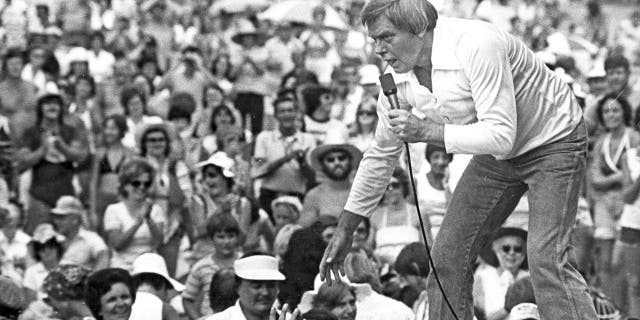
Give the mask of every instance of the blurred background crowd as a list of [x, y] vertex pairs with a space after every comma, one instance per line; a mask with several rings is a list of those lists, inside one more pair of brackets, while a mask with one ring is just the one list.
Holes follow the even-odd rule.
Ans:
[[[419, 201], [414, 202], [405, 161], [396, 169], [376, 212], [355, 231], [353, 249], [346, 260], [344, 281], [338, 285], [323, 285], [317, 276], [319, 262], [347, 198], [353, 176], [376, 131], [379, 76], [387, 68], [376, 56], [359, 16], [365, 0], [1, 0], [0, 15], [0, 319], [269, 319], [272, 305], [298, 307], [306, 319], [427, 319], [426, 278], [430, 272], [415, 208], [421, 208], [429, 244], [435, 240], [453, 190], [471, 156], [447, 154], [443, 147], [415, 144], [411, 156]], [[432, 0], [441, 15], [485, 20], [521, 39], [572, 88], [583, 108], [590, 135], [589, 165], [572, 238], [575, 262], [588, 281], [600, 319], [640, 319], [640, 138], [640, 5], [637, 1], [579, 0]], [[539, 319], [527, 270], [526, 247], [528, 212], [526, 196], [505, 224], [489, 242], [476, 262], [473, 294], [477, 319]]]

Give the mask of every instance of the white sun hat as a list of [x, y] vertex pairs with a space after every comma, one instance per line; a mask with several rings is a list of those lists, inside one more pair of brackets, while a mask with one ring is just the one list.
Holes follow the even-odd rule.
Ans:
[[173, 289], [179, 292], [183, 291], [186, 288], [183, 284], [169, 276], [164, 258], [159, 255], [155, 253], [145, 253], [136, 258], [133, 264], [133, 270], [132, 275], [134, 276], [145, 273], [157, 274], [167, 280], [173, 287]]
[[274, 257], [266, 255], [255, 255], [236, 260], [234, 263], [234, 270], [237, 276], [243, 279], [249, 280], [266, 281], [281, 281], [285, 280], [285, 276], [280, 272], [278, 267], [279, 265], [278, 260]]
[[219, 151], [210, 156], [207, 160], [200, 162], [195, 165], [196, 168], [200, 168], [204, 167], [208, 165], [213, 165], [222, 169], [222, 172], [225, 178], [232, 178], [235, 176], [232, 170], [234, 165], [235, 161], [228, 156], [225, 152]]

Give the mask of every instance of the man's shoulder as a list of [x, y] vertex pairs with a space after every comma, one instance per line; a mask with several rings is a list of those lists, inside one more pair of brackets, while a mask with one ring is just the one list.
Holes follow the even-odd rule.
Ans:
[[104, 240], [95, 232], [81, 228], [78, 233], [78, 238], [85, 241], [90, 244], [103, 245], [105, 244]]
[[212, 315], [204, 319], [207, 320], [246, 320], [241, 310], [240, 310], [238, 305], [237, 304], [228, 308], [221, 312]]

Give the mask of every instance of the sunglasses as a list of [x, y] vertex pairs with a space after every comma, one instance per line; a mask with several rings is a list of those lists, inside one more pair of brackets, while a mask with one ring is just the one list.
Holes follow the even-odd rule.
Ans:
[[393, 190], [400, 189], [401, 185], [400, 182], [397, 182], [393, 181], [395, 182], [390, 182], [387, 188], [387, 190]]
[[521, 246], [517, 246], [503, 245], [501, 248], [502, 251], [506, 254], [508, 254], [512, 252], [515, 253], [519, 254], [523, 252], [523, 247]]
[[338, 156], [331, 156], [325, 157], [323, 161], [328, 163], [341, 162], [348, 160], [346, 155], [340, 155]]
[[358, 111], [357, 114], [358, 116], [365, 115], [371, 116], [375, 116], [378, 114], [374, 111]]
[[146, 181], [134, 180], [129, 183], [132, 187], [137, 188], [144, 187], [142, 188], [147, 189], [151, 187], [152, 183], [151, 181]]
[[164, 142], [167, 140], [164, 138], [147, 138], [145, 141], [148, 143], [153, 143]]

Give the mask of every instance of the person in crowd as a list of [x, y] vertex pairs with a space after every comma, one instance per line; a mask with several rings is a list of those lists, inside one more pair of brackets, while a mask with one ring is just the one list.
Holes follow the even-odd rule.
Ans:
[[302, 33], [299, 38], [304, 44], [304, 51], [306, 63], [305, 64], [308, 69], [316, 74], [320, 83], [327, 84], [331, 82], [331, 75], [335, 68], [340, 65], [341, 59], [336, 49], [335, 36], [334, 32], [324, 27], [327, 13], [323, 3], [313, 9], [312, 14], [313, 25]]
[[84, 299], [85, 283], [91, 270], [75, 265], [67, 264], [61, 265], [51, 271], [46, 277], [43, 284], [44, 296], [33, 302], [29, 306], [21, 316], [20, 319], [27, 320], [54, 320], [59, 319], [80, 320], [93, 317], [91, 311], [85, 303]]
[[308, 161], [311, 167], [318, 172], [321, 172], [326, 178], [320, 184], [309, 191], [305, 197], [303, 204], [303, 211], [299, 221], [302, 226], [309, 226], [319, 215], [327, 215], [338, 216], [348, 197], [351, 186], [351, 174], [357, 168], [362, 156], [362, 152], [354, 146], [340, 139], [345, 137], [332, 131], [325, 143], [313, 149], [308, 155]]
[[[112, 76], [103, 80], [98, 87], [97, 102], [102, 106], [105, 116], [117, 113], [127, 115], [127, 109], [122, 103], [123, 92], [133, 86], [130, 82], [131, 77], [134, 73], [133, 66], [131, 62], [123, 58], [118, 58], [114, 64]], [[134, 143], [136, 139], [130, 139], [129, 142]], [[137, 110], [132, 111], [136, 112]]]
[[349, 143], [357, 147], [360, 151], [365, 152], [369, 147], [374, 137], [377, 124], [376, 100], [372, 97], [365, 97], [358, 106], [356, 113], [356, 116], [352, 132], [350, 133]]
[[415, 242], [407, 245], [401, 250], [394, 264], [394, 270], [404, 281], [406, 285], [415, 289], [419, 294], [412, 307], [416, 320], [428, 320], [428, 314], [427, 277], [430, 272], [430, 267], [424, 243]]
[[280, 291], [279, 300], [293, 307], [297, 306], [303, 293], [314, 288], [314, 280], [318, 272], [318, 264], [322, 257], [322, 253], [326, 246], [326, 242], [323, 238], [323, 233], [335, 228], [337, 224], [337, 219], [332, 216], [320, 216], [311, 227], [304, 228], [294, 231], [289, 240], [289, 244], [286, 251], [282, 257], [282, 271], [286, 278], [280, 287]]
[[414, 311], [401, 302], [381, 294], [382, 286], [376, 262], [369, 258], [365, 252], [359, 251], [353, 251], [347, 255], [345, 262], [345, 274], [348, 280], [352, 283], [361, 285], [361, 292], [356, 302], [356, 309], [358, 310], [357, 319], [400, 319], [411, 320], [415, 319]]
[[17, 320], [24, 310], [30, 303], [26, 290], [8, 276], [4, 275], [0, 275], [0, 311], [0, 320]]
[[421, 209], [421, 213], [428, 218], [431, 225], [431, 233], [433, 238], [435, 238], [443, 221], [447, 206], [452, 196], [452, 190], [449, 184], [450, 172], [449, 165], [453, 160], [453, 154], [447, 153], [444, 147], [433, 144], [428, 144], [425, 151], [425, 157], [430, 166], [430, 170], [426, 173], [426, 178], [420, 177], [417, 181], [417, 186], [418, 204]]
[[90, 74], [89, 67], [89, 51], [82, 46], [77, 46], [71, 48], [68, 52], [64, 60], [67, 64], [63, 66], [66, 71], [62, 79], [67, 85], [75, 83], [77, 77], [86, 74]]
[[234, 162], [232, 169], [234, 173], [234, 191], [251, 199], [255, 199], [254, 181], [252, 177], [252, 156], [254, 144], [247, 143], [247, 133], [245, 129], [244, 132], [240, 126], [232, 126], [221, 134], [217, 139], [218, 149], [227, 154]]
[[210, 71], [213, 76], [217, 78], [217, 85], [226, 93], [230, 92], [233, 88], [233, 84], [235, 81], [233, 68], [229, 54], [224, 52], [220, 52], [212, 58], [210, 66]]
[[[640, 209], [640, 182], [637, 176], [631, 176], [635, 180], [623, 191], [623, 199], [626, 205], [620, 217], [618, 224], [620, 227], [619, 235], [616, 246], [620, 248], [620, 252], [626, 285], [628, 302], [627, 303], [629, 317], [640, 318]], [[632, 161], [638, 161], [637, 155]]]
[[239, 50], [236, 54], [238, 60], [235, 64], [234, 81], [233, 91], [235, 92], [235, 107], [241, 112], [243, 119], [243, 128], [249, 121], [252, 134], [256, 135], [262, 131], [264, 111], [264, 99], [270, 89], [267, 82], [266, 75], [269, 67], [272, 63], [272, 59], [269, 55], [269, 51], [264, 46], [264, 41], [265, 35], [254, 27], [251, 23], [247, 22], [242, 24], [238, 29], [237, 33], [232, 37], [232, 41], [239, 45]]
[[230, 171], [234, 163], [224, 152], [217, 152], [207, 160], [195, 165], [200, 171], [204, 192], [195, 196], [191, 213], [191, 224], [193, 228], [191, 235], [192, 239], [196, 239], [204, 234], [202, 227], [209, 216], [217, 214], [231, 214], [238, 222], [244, 237], [243, 250], [246, 252], [260, 248], [270, 252], [275, 235], [272, 224], [267, 215], [255, 202], [233, 191], [234, 179], [234, 173]]
[[275, 257], [263, 254], [259, 252], [250, 252], [234, 262], [234, 271], [236, 275], [236, 291], [238, 294], [238, 299], [235, 304], [221, 312], [212, 315], [206, 318], [206, 320], [244, 319], [268, 320], [273, 306], [277, 299], [279, 283], [286, 278], [278, 269], [278, 262]]
[[160, 255], [153, 253], [144, 253], [134, 260], [132, 275], [136, 287], [135, 300], [132, 306], [129, 320], [178, 320], [180, 318], [176, 310], [168, 303], [170, 290], [174, 290], [180, 292], [184, 289], [184, 285], [170, 277], [164, 259]]
[[31, 83], [36, 86], [39, 92], [45, 92], [48, 90], [55, 90], [57, 87], [54, 81], [53, 76], [44, 70], [48, 53], [45, 47], [39, 46], [33, 46], [28, 52], [28, 63], [23, 67], [21, 75], [23, 80]]
[[62, 97], [57, 94], [45, 94], [38, 99], [37, 118], [36, 125], [26, 130], [21, 140], [22, 149], [19, 164], [22, 170], [31, 169], [32, 174], [27, 215], [24, 224], [24, 228], [27, 233], [31, 233], [38, 224], [47, 221], [50, 209], [54, 207], [58, 198], [64, 195], [73, 195], [75, 191], [72, 182], [74, 174], [74, 163], [81, 162], [87, 156], [86, 142], [73, 127], [66, 125], [63, 121], [64, 113], [63, 109], [64, 105]]
[[40, 295], [44, 293], [43, 284], [45, 279], [50, 272], [59, 266], [64, 253], [64, 245], [65, 237], [56, 232], [51, 224], [44, 223], [37, 226], [34, 231], [32, 239], [29, 244], [32, 257], [36, 263], [27, 268], [24, 275], [23, 284], [25, 287], [35, 291]]
[[0, 83], [0, 100], [1, 104], [0, 113], [4, 116], [8, 117], [11, 125], [12, 138], [16, 139], [21, 137], [25, 131], [36, 123], [36, 112], [38, 89], [35, 85], [21, 78], [21, 74], [25, 63], [22, 51], [18, 48], [8, 48], [5, 52], [2, 61], [2, 69], [4, 78]]
[[614, 244], [617, 237], [617, 222], [622, 212], [623, 206], [623, 191], [631, 182], [630, 161], [637, 161], [634, 154], [640, 144], [640, 134], [630, 127], [631, 121], [631, 107], [625, 98], [616, 93], [611, 93], [601, 99], [597, 108], [600, 125], [606, 130], [598, 139], [595, 144], [589, 177], [592, 189], [594, 220], [595, 227], [594, 234], [596, 250], [598, 254], [595, 258], [596, 273], [604, 292], [617, 302], [620, 296], [615, 294], [618, 286], [616, 280], [622, 280], [614, 269], [613, 258]]
[[[2, 269], [9, 268], [17, 272], [19, 276], [16, 280], [21, 280], [27, 267], [33, 263], [32, 259], [29, 255], [28, 249], [28, 245], [32, 238], [24, 232], [20, 226], [22, 215], [22, 207], [15, 203], [10, 203], [5, 207], [0, 207], [0, 261], [2, 261]], [[8, 272], [2, 272], [4, 275]]]
[[225, 310], [230, 307], [232, 307], [239, 298], [236, 290], [237, 286], [237, 279], [233, 268], [224, 268], [226, 269], [221, 269], [215, 272], [211, 279], [211, 283], [209, 289], [209, 293], [208, 297], [209, 301], [209, 306], [214, 314]]
[[87, 133], [87, 138], [89, 145], [89, 149], [91, 153], [95, 152], [98, 142], [97, 137], [103, 128], [102, 126], [104, 117], [101, 107], [97, 103], [95, 98], [96, 92], [96, 84], [93, 77], [88, 74], [82, 74], [76, 78], [74, 83], [71, 86], [70, 95], [72, 100], [68, 108], [68, 116], [70, 124], [73, 124], [78, 130], [82, 130]]
[[115, 62], [115, 58], [113, 54], [105, 49], [105, 35], [100, 31], [94, 31], [90, 36], [89, 42], [90, 44], [89, 49], [87, 52], [89, 71], [91, 75], [95, 77], [96, 82], [100, 83], [105, 79], [111, 76], [113, 70], [113, 66]]
[[[207, 155], [211, 155], [219, 150], [217, 142], [219, 137], [232, 127], [237, 125], [236, 117], [234, 116], [234, 112], [230, 107], [223, 103], [222, 103], [214, 107], [206, 107], [204, 115], [210, 112], [210, 116], [207, 119], [207, 124], [208, 126], [206, 135], [203, 136], [201, 144], [203, 153]], [[208, 89], [212, 91], [216, 89]], [[214, 98], [211, 95], [210, 98]]]
[[176, 64], [171, 70], [167, 71], [162, 80], [157, 86], [157, 90], [169, 89], [171, 93], [185, 92], [190, 94], [198, 105], [197, 110], [202, 109], [203, 94], [205, 89], [209, 83], [215, 82], [215, 79], [203, 65], [201, 50], [194, 46], [189, 46], [182, 50], [182, 55], [180, 63]]
[[[417, 218], [415, 205], [408, 200], [411, 194], [408, 174], [401, 168], [397, 167], [394, 171], [388, 186], [379, 205], [371, 216], [371, 224], [374, 230], [375, 240], [376, 245], [375, 252], [382, 264], [393, 264], [397, 256], [404, 246], [412, 242], [421, 241], [422, 238], [419, 231], [419, 222]], [[431, 242], [432, 238], [428, 221], [424, 221], [427, 235], [427, 240]]]
[[195, 137], [192, 125], [192, 116], [196, 107], [196, 102], [190, 94], [184, 92], [173, 94], [169, 99], [169, 110], [167, 115], [167, 119], [170, 125], [170, 130], [172, 134], [172, 152], [171, 157], [177, 159], [183, 159], [188, 168], [193, 168], [196, 163], [202, 160], [202, 150], [200, 146], [200, 140]]
[[135, 154], [134, 150], [128, 148], [123, 145], [122, 141], [128, 130], [127, 119], [122, 115], [113, 114], [105, 118], [102, 127], [101, 137], [102, 145], [96, 151], [92, 159], [92, 164], [89, 193], [90, 204], [89, 223], [95, 228], [98, 233], [103, 234], [104, 230], [103, 221], [106, 207], [117, 202], [119, 195], [119, 187], [118, 176], [123, 164], [132, 159]]
[[153, 184], [155, 176], [155, 170], [147, 161], [140, 159], [133, 159], [123, 164], [119, 174], [119, 190], [122, 200], [105, 208], [104, 226], [107, 242], [113, 250], [111, 261], [111, 267], [119, 267], [129, 271], [132, 270], [134, 260], [141, 254], [155, 251], [163, 241], [163, 233], [166, 217], [161, 207], [151, 202], [149, 192]]
[[84, 294], [84, 300], [96, 320], [128, 320], [130, 317], [132, 305], [135, 300], [136, 289], [133, 278], [126, 270], [118, 268], [105, 268], [94, 272], [87, 277]]
[[[198, 261], [191, 268], [186, 283], [186, 287], [182, 294], [185, 311], [190, 319], [199, 319], [200, 317], [212, 314], [214, 311], [210, 305], [209, 290], [213, 285], [213, 277], [220, 270], [227, 268], [232, 268], [234, 263], [239, 256], [240, 240], [241, 234], [240, 227], [237, 220], [231, 215], [227, 214], [216, 214], [209, 217], [207, 224], [207, 231], [204, 236], [209, 238], [213, 243], [214, 250]], [[216, 289], [219, 293], [221, 289]]]
[[302, 210], [302, 204], [298, 198], [293, 196], [282, 196], [273, 200], [271, 204], [271, 208], [273, 213], [273, 217], [275, 221], [275, 229], [276, 235], [285, 225], [297, 224], [299, 218]]
[[492, 243], [490, 249], [486, 248], [481, 256], [484, 262], [476, 271], [474, 276], [473, 289], [474, 305], [481, 310], [488, 320], [495, 319], [505, 319], [509, 313], [505, 310], [505, 297], [509, 286], [519, 279], [528, 276], [529, 272], [525, 270], [526, 266], [526, 246], [527, 232], [518, 228], [503, 227], [494, 234]]
[[55, 207], [51, 211], [51, 215], [53, 223], [57, 231], [65, 237], [64, 245], [65, 251], [61, 263], [78, 265], [93, 270], [97, 270], [109, 267], [109, 250], [103, 239], [95, 232], [88, 230], [83, 227], [83, 221], [86, 216], [86, 211], [80, 200], [72, 196], [62, 196], [57, 202]]
[[273, 200], [282, 195], [290, 195], [303, 198], [307, 188], [307, 182], [313, 179], [313, 171], [305, 160], [305, 154], [316, 146], [316, 140], [311, 134], [302, 132], [296, 127], [296, 121], [299, 111], [296, 101], [290, 98], [281, 98], [274, 101], [274, 114], [278, 122], [278, 129], [271, 131], [263, 131], [256, 138], [254, 156], [254, 169], [253, 178], [262, 180], [259, 196], [260, 206], [272, 216], [270, 205]]
[[150, 125], [162, 123], [162, 119], [156, 116], [149, 116], [147, 110], [147, 99], [139, 88], [135, 86], [127, 86], [121, 91], [120, 102], [124, 110], [124, 114], [127, 118], [127, 130], [122, 140], [123, 145], [134, 150], [139, 150], [143, 147], [135, 142], [145, 127]]
[[166, 223], [163, 230], [163, 243], [158, 247], [158, 251], [166, 260], [170, 274], [174, 274], [176, 269], [180, 243], [185, 230], [184, 216], [189, 204], [193, 190], [188, 168], [182, 159], [171, 159], [171, 138], [168, 127], [163, 123], [148, 126], [142, 130], [140, 138], [140, 155], [146, 159], [153, 167], [155, 171], [154, 182], [150, 191], [150, 195], [154, 202], [161, 207], [166, 217]]
[[329, 134], [339, 134], [345, 137], [348, 137], [348, 130], [345, 124], [338, 120], [330, 117], [335, 99], [333, 92], [328, 87], [320, 86], [310, 86], [302, 89], [302, 98], [305, 108], [305, 114], [304, 121], [306, 132], [311, 133], [316, 138], [317, 144], [325, 144]]
[[281, 79], [284, 74], [294, 69], [294, 65], [292, 55], [295, 52], [301, 52], [305, 49], [302, 41], [295, 36], [295, 30], [292, 22], [282, 21], [275, 26], [275, 35], [266, 41], [265, 46], [269, 53], [269, 56], [274, 58], [278, 63], [278, 69], [273, 72], [278, 79]]
[[517, 280], [509, 286], [505, 295], [505, 302], [504, 309], [510, 313], [516, 306], [524, 303], [528, 303], [535, 304], [536, 302], [535, 295], [533, 289], [533, 285], [530, 277], [524, 277]]
[[356, 305], [356, 289], [348, 284], [341, 282], [330, 285], [326, 283], [324, 283], [320, 286], [312, 302], [312, 308], [328, 311], [334, 315], [339, 320], [355, 320], [357, 317], [358, 309]]

